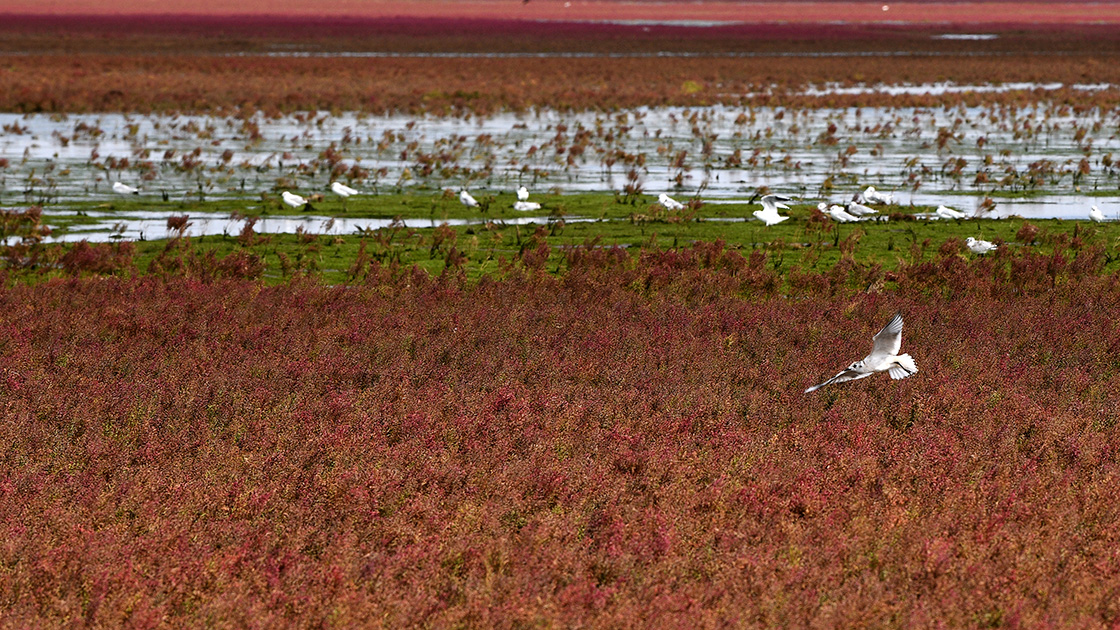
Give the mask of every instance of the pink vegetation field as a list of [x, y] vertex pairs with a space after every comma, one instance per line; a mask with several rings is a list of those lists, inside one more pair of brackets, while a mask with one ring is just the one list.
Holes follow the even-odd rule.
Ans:
[[674, 20], [824, 23], [839, 21], [975, 24], [1044, 23], [1054, 24], [1113, 23], [1120, 21], [1120, 4], [1108, 2], [1014, 2], [1010, 1], [936, 2], [744, 2], [726, 1], [704, 2], [646, 2], [570, 0], [356, 0], [313, 2], [306, 0], [250, 0], [233, 4], [220, 0], [203, 0], [171, 6], [146, 0], [7, 0], [2, 12], [17, 14], [82, 15], [250, 15], [364, 18], [416, 17], [423, 18], [478, 18], [526, 20]]
[[[0, 458], [0, 593], [9, 627], [693, 627], [1113, 627], [1120, 619], [1120, 460], [1117, 279], [1092, 272], [1093, 257], [1027, 256], [1007, 275], [949, 256], [914, 271], [891, 293], [851, 291], [841, 276], [802, 277], [794, 296], [783, 296], [755, 259], [702, 246], [646, 255], [634, 264], [608, 252], [585, 251], [561, 279], [527, 269], [477, 283], [375, 267], [364, 283], [333, 288], [299, 281], [270, 289], [254, 283], [147, 278], [55, 281], [0, 290]], [[897, 310], [906, 316], [903, 345], [922, 371], [903, 382], [876, 377], [803, 395], [801, 391], [866, 352], [870, 336]]]

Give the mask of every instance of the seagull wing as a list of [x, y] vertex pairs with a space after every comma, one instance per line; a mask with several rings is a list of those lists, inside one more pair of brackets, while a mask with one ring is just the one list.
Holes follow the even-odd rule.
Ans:
[[886, 325], [882, 330], [873, 337], [873, 348], [870, 354], [865, 359], [865, 364], [869, 367], [875, 366], [888, 357], [897, 355], [901, 347], [903, 322], [902, 314], [896, 314]]
[[761, 198], [760, 203], [767, 209], [782, 207], [788, 209], [784, 204], [784, 202], [792, 201], [792, 198], [784, 195], [776, 194], [768, 194]]
[[804, 393], [809, 393], [830, 384], [846, 382], [861, 379], [870, 376], [872, 372], [861, 373], [850, 369], [846, 369], [824, 382], [806, 389]]

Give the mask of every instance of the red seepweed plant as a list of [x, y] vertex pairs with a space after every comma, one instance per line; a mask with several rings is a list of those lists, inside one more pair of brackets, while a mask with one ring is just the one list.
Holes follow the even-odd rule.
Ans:
[[[764, 262], [711, 244], [632, 258], [592, 246], [567, 252], [568, 271], [557, 277], [522, 264], [476, 282], [373, 262], [360, 283], [332, 288], [301, 280], [273, 287], [247, 281], [175, 276], [55, 280], [0, 289], [1, 516], [0, 587], [6, 623], [23, 627], [70, 624], [142, 627], [165, 625], [578, 626], [1109, 626], [1120, 620], [1116, 600], [1120, 509], [1113, 500], [1119, 479], [1117, 278], [1064, 265], [1051, 278], [1049, 256], [1027, 259], [1021, 272], [997, 272], [998, 258], [969, 263], [949, 252], [934, 264], [897, 271], [892, 291], [865, 293], [838, 276], [785, 295], [767, 279]], [[884, 318], [897, 310], [907, 317], [906, 345], [923, 370], [908, 380], [869, 379], [804, 396], [803, 387], [864, 347]]]

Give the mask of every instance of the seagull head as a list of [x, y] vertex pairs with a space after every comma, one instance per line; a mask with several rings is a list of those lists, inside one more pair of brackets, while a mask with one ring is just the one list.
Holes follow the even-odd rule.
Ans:
[[848, 368], [850, 370], [858, 370], [864, 367], [864, 360], [859, 360], [852, 363]]

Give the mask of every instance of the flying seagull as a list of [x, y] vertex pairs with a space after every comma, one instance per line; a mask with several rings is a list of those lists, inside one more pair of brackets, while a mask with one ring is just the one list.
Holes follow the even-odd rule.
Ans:
[[873, 347], [870, 353], [863, 359], [853, 363], [840, 373], [824, 382], [806, 389], [804, 393], [809, 393], [827, 385], [861, 379], [878, 372], [888, 372], [892, 379], [899, 380], [917, 373], [918, 369], [909, 354], [898, 355], [901, 344], [903, 321], [901, 314], [896, 314], [879, 333], [873, 337]]
[[768, 226], [775, 225], [790, 218], [779, 214], [778, 209], [780, 208], [788, 210], [788, 206], [783, 202], [791, 201], [791, 198], [783, 195], [773, 194], [769, 194], [762, 197], [760, 202], [764, 210], [757, 210], [752, 213], [755, 217], [762, 221]]
[[661, 193], [657, 201], [666, 209], [672, 211], [684, 209], [684, 205], [668, 196], [666, 193]]
[[966, 240], [966, 244], [971, 251], [976, 254], [981, 255], [993, 250], [997, 249], [997, 245], [985, 240], [978, 240], [972, 237], [968, 237]]

